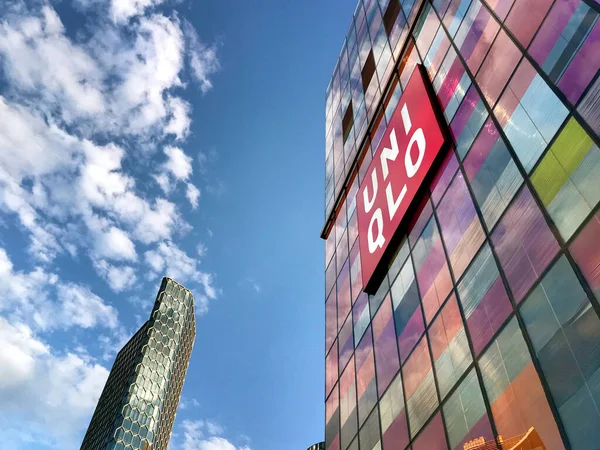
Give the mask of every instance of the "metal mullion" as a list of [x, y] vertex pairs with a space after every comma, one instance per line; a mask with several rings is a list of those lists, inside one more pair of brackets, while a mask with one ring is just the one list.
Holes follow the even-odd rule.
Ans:
[[[558, 3], [554, 0], [552, 6], [550, 6], [527, 47], [524, 47], [512, 32], [498, 16], [492, 8], [488, 5], [486, 1], [482, 1], [482, 4], [497, 22], [502, 30], [508, 35], [527, 61], [532, 65], [536, 72], [565, 106], [570, 113], [574, 116], [596, 144], [600, 147], [600, 138], [581, 116], [578, 112], [577, 108], [600, 75], [600, 69], [598, 71], [584, 90], [576, 103], [570, 108], [571, 103], [556, 85], [542, 69], [529, 53], [528, 50], [536, 38], [540, 30], [544, 24], [553, 7]], [[593, 8], [588, 1], [580, 0], [600, 14], [600, 6], [596, 3]], [[540, 160], [549, 148], [547, 147], [545, 151], [540, 157]], [[516, 0], [511, 9], [516, 5]], [[511, 75], [511, 79], [516, 71]], [[511, 13], [508, 11], [507, 16]], [[502, 93], [498, 99], [504, 94]]]
[[[438, 404], [436, 410], [439, 410], [441, 417], [447, 446], [450, 448], [450, 441], [447, 429], [446, 421], [442, 409], [442, 402], [436, 370], [428, 331], [429, 329], [425, 315], [424, 310], [421, 291], [418, 281], [416, 269], [413, 258], [412, 246], [407, 236], [410, 253], [410, 257], [414, 275], [414, 279], [419, 297], [419, 304], [424, 325], [424, 333], [418, 340], [425, 338], [426, 340], [434, 382]], [[450, 293], [440, 307], [438, 311], [441, 311], [442, 307], [451, 295]], [[409, 442], [413, 443], [413, 439], [410, 436], [410, 428], [409, 430]], [[436, 415], [435, 411], [428, 420], [429, 421]], [[434, 219], [433, 212], [428, 222]], [[407, 359], [408, 360], [414, 351], [414, 347]], [[420, 432], [425, 428], [425, 423], [419, 431]], [[431, 203], [431, 196], [429, 195], [429, 200]], [[407, 410], [407, 422], [408, 420], [408, 408]], [[433, 204], [432, 202], [432, 211], [434, 211]], [[440, 240], [441, 238], [441, 231], [440, 234]], [[415, 436], [416, 439], [418, 433]]]
[[[512, 306], [520, 328], [525, 340], [533, 363], [545, 393], [549, 405], [552, 411], [560, 433], [563, 440], [568, 450], [570, 450], [569, 442], [560, 416], [542, 371], [534, 349], [518, 309], [503, 268], [493, 245], [490, 240], [490, 248], [494, 257], [499, 273]], [[472, 85], [477, 91], [488, 113], [489, 118], [494, 124], [499, 134], [503, 140], [517, 168], [523, 179], [523, 184], [505, 209], [502, 215], [497, 221], [493, 228], [497, 227], [501, 220], [524, 187], [528, 187], [538, 207], [542, 212], [543, 217], [548, 221], [545, 208], [540, 208], [539, 199], [535, 190], [532, 185], [527, 173], [518, 158], [498, 121], [493, 112], [493, 109], [488, 105], [476, 80], [452, 39], [450, 39], [451, 45], [456, 51], [457, 55], [471, 79]], [[491, 413], [491, 408], [478, 366], [477, 367], [479, 381], [484, 393], [484, 399], [488, 413], [493, 422], [493, 429], [497, 436], [497, 431], [494, 419]], [[489, 241], [492, 237], [483, 218], [477, 202], [473, 200], [473, 204], [484, 231]], [[459, 163], [459, 169], [465, 178], [463, 163], [458, 157]], [[470, 196], [474, 200], [474, 197], [470, 183], [466, 183]], [[515, 69], [503, 89], [505, 91], [516, 71]], [[464, 321], [464, 312], [462, 306], [459, 301], [459, 307]], [[470, 345], [472, 350], [470, 335], [468, 335]], [[543, 278], [539, 277], [535, 284]], [[502, 91], [498, 98], [502, 97], [503, 93]], [[453, 273], [451, 270], [451, 275], [453, 278]], [[446, 252], [445, 245], [443, 250]], [[442, 26], [445, 26], [442, 21]], [[447, 29], [446, 32], [449, 36]]]
[[[401, 384], [403, 399], [406, 424], [407, 424], [407, 429], [409, 445], [412, 442], [410, 430], [410, 424], [408, 414], [408, 409], [406, 393], [404, 382], [404, 375], [402, 370], [403, 366], [399, 349], [396, 323], [395, 316], [395, 310], [393, 304], [393, 299], [391, 290], [393, 283], [390, 283], [389, 293], [392, 310], [392, 319], [394, 327], [395, 339], [395, 344], [397, 352], [399, 367], [397, 375], [401, 377]], [[406, 238], [406, 243], [409, 249], [409, 253], [407, 258], [402, 265], [394, 281], [395, 282], [400, 276], [403, 268], [409, 261], [412, 265], [412, 252], [410, 248], [410, 244], [407, 233]], [[384, 432], [380, 422], [381, 440], [383, 443], [383, 436]], [[398, 248], [400, 249], [404, 243], [400, 241]], [[386, 394], [390, 387], [389, 385], [382, 397]], [[414, 270], [414, 264], [413, 266], [413, 272]], [[384, 448], [383, 450], [388, 450]]]
[[[457, 299], [457, 303], [461, 317], [470, 352], [473, 359], [472, 363], [474, 367], [477, 377], [489, 422], [494, 436], [499, 436], [497, 429], [485, 388], [481, 371], [476, 361], [474, 349], [469, 330], [468, 329], [465, 315], [463, 307], [459, 299], [459, 295], [456, 289], [457, 285], [453, 267], [451, 266], [445, 242], [441, 229], [440, 222], [437, 216], [437, 209], [434, 209], [433, 216], [440, 231], [440, 237], [444, 254], [448, 263], [448, 267]], [[455, 151], [453, 145], [451, 151]]]
[[[570, 264], [588, 297], [598, 316], [600, 317], [600, 306], [587, 282], [583, 276], [579, 268], [574, 262], [564, 241], [547, 210], [541, 201], [532, 183], [528, 173], [524, 168], [514, 150], [510, 141], [505, 134], [496, 117], [493, 112], [493, 108], [489, 106], [477, 82], [452, 38], [450, 39], [451, 45], [456, 51], [457, 55], [471, 79], [472, 84], [481, 98], [489, 116], [503, 140], [509, 153], [524, 181], [524, 185], [528, 187], [535, 202], [557, 242], [560, 248], [568, 257]], [[574, 110], [565, 105], [569, 113], [553, 137], [548, 144], [536, 163], [535, 168], [547, 153], [568, 122], [569, 116], [572, 115]], [[505, 209], [491, 231], [492, 233], [517, 197], [517, 193]], [[500, 99], [508, 87], [516, 72], [515, 69], [498, 97]], [[503, 23], [499, 22], [500, 27], [506, 31], [514, 42], [514, 36], [505, 28]], [[529, 61], [540, 76], [542, 76], [543, 72], [538, 71], [538, 66], [528, 58]], [[528, 56], [525, 51], [517, 67], [523, 62], [524, 57]], [[464, 172], [463, 161], [459, 160], [459, 166]], [[473, 198], [474, 198], [470, 184], [466, 183]], [[524, 48], [517, 42], [520, 51]], [[496, 20], [498, 20], [496, 15], [490, 10]], [[477, 211], [479, 210], [478, 205], [474, 202]], [[495, 256], [497, 261], [500, 262], [496, 254]], [[442, 21], [442, 25], [445, 30], [445, 26]], [[450, 38], [448, 31], [446, 30], [447, 35]], [[599, 143], [595, 141], [596, 145], [600, 145]], [[549, 86], [554, 86], [551, 82]], [[487, 227], [484, 221], [483, 225]], [[522, 190], [523, 186], [519, 188]]]
[[[357, 149], [356, 153], [351, 160], [348, 172], [343, 181], [340, 189], [338, 193], [334, 192], [334, 202], [329, 213], [326, 212], [326, 219], [321, 231], [321, 238], [325, 238], [330, 228], [335, 222], [336, 211], [342, 202], [342, 198], [347, 194], [347, 190], [350, 184], [349, 182], [355, 170], [358, 169], [358, 163], [367, 148], [366, 144], [372, 133], [374, 120], [379, 114], [384, 112], [384, 108], [385, 98], [389, 92], [392, 85], [394, 76], [398, 77], [398, 69], [409, 44], [413, 38], [412, 36], [419, 17], [423, 12], [425, 5], [429, 3], [428, 0], [416, 0], [421, 2], [412, 25], [406, 19], [406, 25], [408, 33], [399, 53], [400, 57], [396, 60], [392, 51], [392, 60], [394, 60], [394, 67], [389, 79], [385, 82], [381, 97], [378, 101], [378, 105], [374, 112], [372, 120], [367, 117], [367, 130], [360, 142], [355, 140]], [[402, 6], [400, 6], [401, 12], [404, 15]], [[387, 41], [389, 45], [389, 36], [387, 36]]]

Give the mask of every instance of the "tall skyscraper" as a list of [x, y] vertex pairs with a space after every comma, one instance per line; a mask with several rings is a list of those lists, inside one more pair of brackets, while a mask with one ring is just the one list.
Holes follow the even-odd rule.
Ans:
[[325, 450], [325, 442], [319, 442], [321, 443], [314, 444], [307, 448], [309, 449], [306, 450]]
[[501, 436], [521, 436], [533, 427], [548, 450], [599, 448], [600, 434], [600, 223], [600, 2], [591, 0], [359, 0], [326, 93], [326, 160], [325, 223], [321, 235], [325, 239], [326, 383], [326, 450], [463, 449], [464, 444], [479, 438], [491, 443]]
[[118, 354], [100, 398], [80, 450], [166, 450], [168, 445], [195, 338], [196, 331], [193, 295], [190, 291], [169, 278], [163, 278], [150, 318], [135, 334]]

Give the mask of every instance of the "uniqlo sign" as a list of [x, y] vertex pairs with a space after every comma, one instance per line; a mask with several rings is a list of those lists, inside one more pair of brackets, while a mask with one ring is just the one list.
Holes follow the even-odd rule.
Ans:
[[365, 291], [372, 293], [376, 289], [375, 282], [380, 278], [375, 276], [389, 244], [416, 198], [420, 188], [447, 140], [440, 118], [425, 69], [419, 64], [415, 69], [392, 117], [388, 127], [376, 152], [357, 194], [357, 206], [360, 254], [363, 284]]

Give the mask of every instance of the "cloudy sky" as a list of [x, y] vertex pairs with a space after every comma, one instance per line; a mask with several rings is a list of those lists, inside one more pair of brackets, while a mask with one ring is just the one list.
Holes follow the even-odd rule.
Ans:
[[323, 245], [318, 237], [323, 218], [324, 93], [355, 4], [351, 1], [211, 0], [4, 0], [0, 17], [0, 290], [0, 447], [15, 450], [78, 449], [116, 352], [147, 318], [162, 275], [171, 276], [191, 289], [195, 294], [198, 334], [172, 439], [173, 450], [262, 450], [301, 449], [323, 438]]

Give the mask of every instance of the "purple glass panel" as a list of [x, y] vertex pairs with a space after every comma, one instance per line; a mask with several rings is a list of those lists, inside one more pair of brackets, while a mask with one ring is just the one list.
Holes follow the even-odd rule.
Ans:
[[530, 53], [550, 78], [563, 92], [572, 104], [575, 104], [600, 67], [600, 60], [597, 56], [600, 51], [600, 23], [598, 23], [598, 13], [581, 0], [563, 0], [555, 3], [538, 33], [530, 48]]
[[460, 172], [455, 178], [438, 208], [438, 217], [448, 256], [456, 278], [459, 279], [485, 239], [485, 236], [462, 174]]
[[404, 450], [409, 442], [408, 427], [405, 408], [403, 409], [384, 433], [383, 436], [383, 449], [400, 450]]
[[598, 78], [591, 87], [579, 105], [577, 109], [581, 115], [598, 136], [600, 136], [600, 78]]
[[413, 450], [447, 450], [447, 444], [442, 418], [440, 413], [437, 413], [416, 439], [413, 444]]
[[339, 368], [340, 372], [343, 371], [351, 357], [354, 349], [352, 320], [351, 322], [350, 316], [346, 321], [342, 328], [340, 332], [339, 339], [340, 344], [339, 355]]
[[442, 164], [431, 185], [432, 187], [432, 192], [431, 197], [436, 206], [445, 192], [458, 168], [458, 161], [454, 152], [450, 151], [447, 155]]
[[391, 300], [388, 294], [373, 320], [373, 331], [375, 343], [375, 355], [378, 390], [379, 398], [381, 396], [398, 371], [400, 366], [399, 362], [394, 323], [392, 316], [392, 309]]
[[499, 277], [484, 295], [481, 301], [467, 321], [473, 344], [475, 354], [478, 355], [485, 345], [488, 343], [504, 321], [512, 311], [512, 307], [502, 281]]
[[488, 115], [484, 104], [477, 92], [475, 87], [471, 87], [467, 93], [463, 101], [453, 119], [451, 123], [451, 129], [456, 145], [456, 149], [460, 158], [464, 158], [472, 144], [479, 131], [483, 125]]
[[326, 311], [326, 352], [330, 349], [337, 334], [338, 327], [337, 324], [337, 314], [336, 295], [335, 291], [332, 291], [327, 300], [325, 309]]
[[529, 190], [526, 186], [518, 195], [492, 234], [492, 241], [516, 301], [521, 302], [526, 294], [559, 251], [559, 247], [557, 243], [534, 200]]

